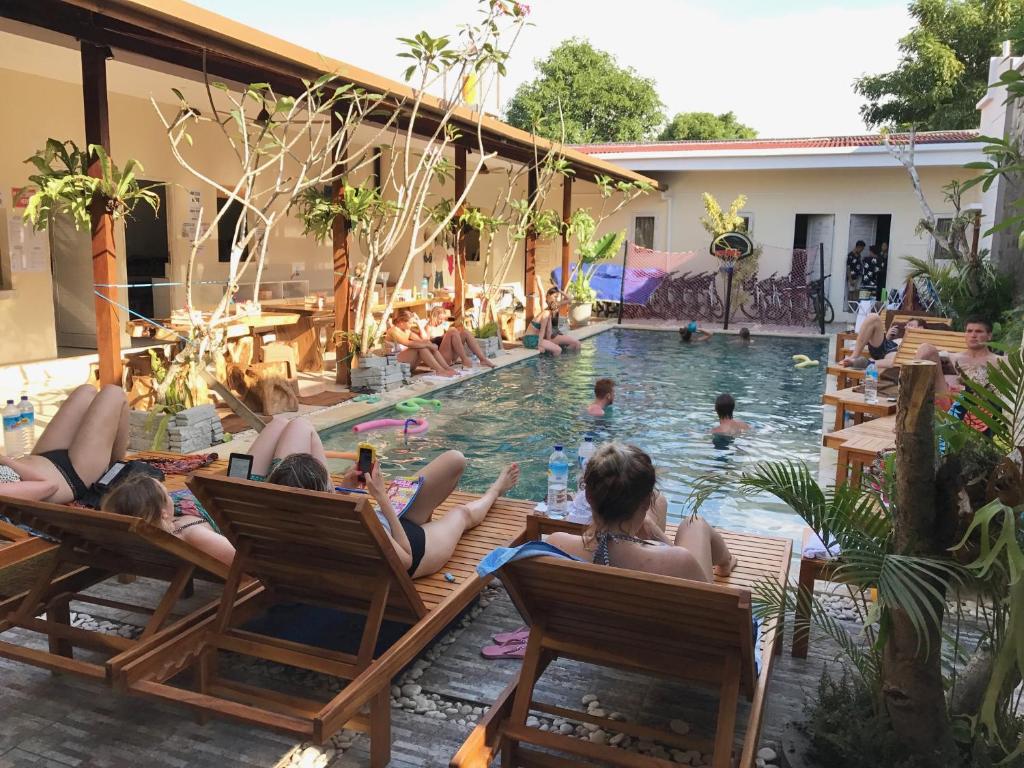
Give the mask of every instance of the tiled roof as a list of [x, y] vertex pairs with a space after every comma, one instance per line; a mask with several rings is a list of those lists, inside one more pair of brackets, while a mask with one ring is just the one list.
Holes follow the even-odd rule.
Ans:
[[[588, 154], [642, 153], [646, 152], [655, 153], [701, 151], [745, 151], [799, 149], [829, 149], [882, 146], [882, 137], [877, 134], [801, 138], [695, 141], [664, 141], [645, 143], [612, 143], [577, 145], [576, 149]], [[916, 144], [963, 143], [978, 141], [979, 131], [956, 131], [919, 132], [915, 138]], [[909, 139], [909, 133], [890, 134], [890, 140], [894, 143], [906, 144]]]

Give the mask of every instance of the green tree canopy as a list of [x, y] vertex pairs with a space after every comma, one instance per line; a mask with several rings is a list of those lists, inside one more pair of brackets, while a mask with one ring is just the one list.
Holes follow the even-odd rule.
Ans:
[[979, 120], [975, 105], [984, 95], [988, 82], [989, 59], [998, 54], [1012, 22], [1024, 15], [1024, 0], [912, 0], [908, 8], [917, 25], [900, 41], [901, 60], [897, 68], [890, 72], [858, 78], [855, 90], [868, 101], [861, 108], [861, 115], [869, 127], [885, 126], [899, 129], [940, 130], [977, 128]]
[[663, 105], [655, 89], [654, 79], [639, 76], [632, 68], [618, 66], [612, 54], [597, 50], [586, 40], [574, 38], [561, 42], [545, 59], [535, 61], [538, 77], [518, 87], [506, 110], [506, 120], [512, 125], [553, 140], [561, 140], [564, 120], [564, 140], [569, 143], [642, 141], [651, 139], [664, 121]]
[[757, 131], [739, 122], [733, 111], [717, 115], [707, 112], [685, 112], [677, 113], [658, 136], [660, 140], [673, 140], [677, 141], [694, 140], [751, 139], [758, 135]]

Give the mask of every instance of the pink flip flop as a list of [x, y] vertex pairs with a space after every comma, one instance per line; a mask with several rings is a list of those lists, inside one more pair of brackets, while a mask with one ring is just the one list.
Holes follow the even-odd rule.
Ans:
[[481, 649], [481, 653], [485, 658], [492, 659], [515, 658], [524, 658], [526, 649], [526, 642], [518, 642], [502, 645], [498, 645], [486, 646]]
[[499, 633], [492, 636], [496, 644], [503, 645], [515, 642], [525, 642], [529, 634], [529, 627], [522, 626], [512, 632]]

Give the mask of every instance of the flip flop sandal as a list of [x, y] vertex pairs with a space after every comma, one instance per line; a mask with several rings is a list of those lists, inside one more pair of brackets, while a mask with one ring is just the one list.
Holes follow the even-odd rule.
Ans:
[[514, 642], [525, 642], [529, 634], [529, 626], [522, 626], [512, 632], [499, 633], [492, 636], [495, 643], [499, 645], [505, 645]]
[[481, 649], [482, 656], [489, 659], [497, 659], [512, 658], [519, 659], [524, 658], [527, 645], [526, 642], [517, 642], [509, 644], [501, 645], [486, 646]]

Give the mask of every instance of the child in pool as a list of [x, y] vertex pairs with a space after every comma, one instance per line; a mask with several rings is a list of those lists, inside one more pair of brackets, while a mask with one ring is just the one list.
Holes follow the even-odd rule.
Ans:
[[524, 347], [528, 349], [539, 349], [555, 356], [561, 355], [563, 345], [572, 351], [579, 351], [581, 346], [579, 340], [561, 333], [559, 326], [559, 309], [569, 301], [557, 287], [552, 287], [547, 292], [546, 296], [547, 308], [532, 320], [525, 334], [522, 339]]
[[680, 339], [684, 343], [708, 341], [712, 337], [713, 333], [705, 329], [699, 327], [696, 321], [690, 321], [688, 325], [679, 329]]
[[615, 381], [609, 378], [601, 378], [596, 381], [594, 387], [595, 400], [587, 407], [587, 413], [592, 416], [598, 417], [602, 417], [606, 415], [606, 410], [611, 407], [614, 401], [614, 397]]

